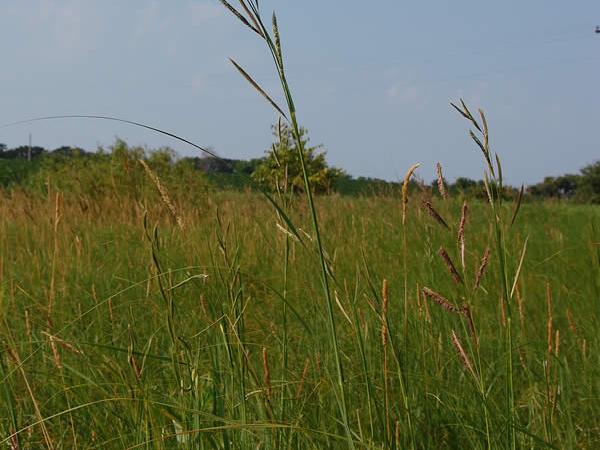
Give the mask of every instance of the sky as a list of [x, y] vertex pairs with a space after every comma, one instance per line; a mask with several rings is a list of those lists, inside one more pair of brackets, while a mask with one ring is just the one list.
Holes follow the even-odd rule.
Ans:
[[[471, 0], [435, 0], [427, 2], [400, 2], [396, 0], [261, 0], [261, 9], [268, 19], [274, 9], [278, 17], [289, 80], [296, 103], [300, 123], [308, 129], [312, 144], [323, 144], [329, 162], [353, 175], [399, 180], [413, 163], [421, 162], [420, 176], [427, 181], [435, 178], [435, 162], [442, 162], [446, 177], [483, 178], [484, 161], [468, 137], [469, 126], [449, 105], [463, 98], [472, 109], [483, 108], [489, 121], [492, 148], [500, 155], [508, 183], [514, 184], [539, 182], [545, 176], [572, 173], [600, 158], [600, 35], [593, 32], [600, 23], [599, 0], [572, 1], [542, 0], [487, 2]], [[233, 68], [228, 58], [236, 59], [278, 102], [283, 97], [265, 43], [245, 28], [215, 0], [2, 0], [0, 52], [2, 68], [0, 75], [0, 125], [34, 117], [67, 114], [93, 114], [114, 116], [166, 129], [229, 158], [260, 158], [273, 140], [270, 128], [278, 115]], [[92, 150], [110, 146], [118, 136], [133, 145], [169, 146], [185, 157], [199, 154], [194, 149], [149, 131], [113, 122], [69, 119], [0, 128], [0, 141], [11, 147], [27, 144], [30, 133], [34, 144], [52, 149], [66, 144]]]

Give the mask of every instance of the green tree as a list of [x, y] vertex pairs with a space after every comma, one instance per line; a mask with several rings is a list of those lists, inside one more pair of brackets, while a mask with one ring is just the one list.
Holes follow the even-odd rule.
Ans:
[[[252, 174], [252, 178], [266, 189], [299, 192], [304, 191], [304, 184], [302, 170], [295, 141], [293, 137], [291, 128], [284, 124], [273, 126], [276, 141], [266, 153], [265, 157], [257, 166]], [[343, 175], [343, 171], [337, 168], [329, 167], [325, 158], [325, 152], [318, 152], [323, 146], [308, 146], [309, 139], [305, 128], [301, 128], [300, 132], [304, 158], [311, 185], [316, 193], [330, 193], [336, 179]]]
[[597, 162], [588, 165], [581, 169], [581, 173], [577, 187], [576, 195], [578, 200], [597, 204], [600, 203], [600, 161], [595, 161]]

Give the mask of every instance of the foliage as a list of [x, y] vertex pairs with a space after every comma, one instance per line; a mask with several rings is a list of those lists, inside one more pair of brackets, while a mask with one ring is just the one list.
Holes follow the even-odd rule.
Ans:
[[[298, 149], [291, 128], [285, 124], [279, 124], [273, 127], [273, 131], [276, 141], [266, 153], [266, 157], [260, 162], [252, 174], [252, 178], [265, 188], [271, 190], [304, 192], [304, 183], [301, 166], [298, 156]], [[332, 191], [335, 181], [344, 174], [342, 170], [328, 166], [325, 159], [325, 152], [319, 152], [320, 146], [313, 147], [308, 145], [309, 140], [306, 129], [300, 127], [300, 136], [305, 161], [309, 175], [309, 180], [315, 193], [327, 193]]]
[[[204, 202], [209, 185], [205, 174], [196, 170], [190, 161], [178, 158], [176, 153], [171, 148], [161, 148], [152, 150], [129, 146], [125, 141], [117, 139], [107, 152], [101, 149], [94, 153], [89, 153], [77, 148], [62, 147], [39, 158], [39, 169], [28, 176], [23, 182], [26, 189], [46, 195], [50, 190], [60, 190], [67, 195], [82, 196], [92, 198], [103, 198], [109, 196], [116, 198], [129, 198], [138, 201], [146, 201], [157, 198], [159, 193], [139, 162], [143, 158], [175, 198], [185, 195], [187, 201]], [[188, 195], [192, 191], [196, 196]]]

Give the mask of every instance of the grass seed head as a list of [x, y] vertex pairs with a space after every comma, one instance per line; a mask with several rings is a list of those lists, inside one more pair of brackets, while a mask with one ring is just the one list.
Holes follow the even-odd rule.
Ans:
[[155, 185], [160, 194], [162, 200], [179, 227], [182, 229], [184, 228], [183, 220], [177, 211], [172, 201], [166, 188], [162, 183], [160, 179], [143, 159], [139, 159], [140, 164], [141, 164], [149, 177]]
[[482, 279], [486, 271], [489, 261], [490, 253], [489, 246], [484, 252], [479, 268], [476, 275], [475, 288], [475, 289], [479, 288]]
[[447, 252], [442, 246], [438, 251], [438, 255], [442, 258], [448, 270], [456, 284], [462, 284], [463, 281], [454, 264], [451, 258]]
[[443, 199], [449, 199], [449, 195], [446, 188], [444, 181], [442, 169], [442, 165], [439, 161], [436, 166], [437, 180], [437, 182], [438, 190]]
[[421, 165], [418, 163], [410, 167], [405, 176], [402, 187], [402, 224], [404, 225], [406, 222], [407, 209], [408, 201], [408, 189], [410, 180], [416, 169]]
[[450, 312], [458, 313], [462, 313], [461, 309], [453, 304], [448, 300], [438, 293], [434, 291], [427, 287], [424, 287], [422, 290], [423, 295], [428, 298], [429, 298], [438, 304], [443, 308]]
[[476, 375], [472, 364], [470, 360], [454, 330], [452, 330], [451, 340], [456, 350], [458, 355], [462, 362], [466, 370], [472, 375], [475, 380], [478, 380]]
[[435, 209], [430, 202], [426, 201], [422, 201], [422, 205], [424, 208], [433, 219], [439, 224], [448, 230], [450, 229], [450, 228], [446, 222], [441, 216]]

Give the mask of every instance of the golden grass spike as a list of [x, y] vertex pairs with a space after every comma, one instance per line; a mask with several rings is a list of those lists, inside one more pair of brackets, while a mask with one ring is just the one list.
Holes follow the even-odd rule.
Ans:
[[430, 202], [424, 201], [423, 200], [422, 205], [426, 210], [431, 217], [439, 224], [446, 228], [446, 229], [450, 230], [450, 228], [446, 222], [441, 216], [434, 208]]
[[482, 257], [480, 265], [476, 275], [475, 288], [476, 290], [480, 285], [481, 281], [486, 271], [487, 265], [488, 267], [490, 252], [489, 247], [485, 249], [483, 257]]
[[71, 344], [70, 343], [65, 341], [59, 337], [51, 334], [49, 332], [43, 331], [42, 330], [42, 334], [46, 336], [49, 340], [49, 341], [57, 343], [62, 347], [77, 355], [84, 355], [83, 351], [75, 347]]
[[47, 336], [51, 349], [55, 366], [58, 370], [62, 370], [63, 367], [62, 364], [61, 358], [53, 336], [47, 333], [43, 333]]
[[448, 270], [456, 284], [462, 284], [463, 281], [454, 264], [450, 256], [444, 248], [440, 247], [438, 251], [438, 255], [442, 258]]
[[143, 167], [149, 177], [155, 185], [161, 196], [161, 199], [180, 228], [183, 229], [184, 227], [183, 219], [181, 217], [178, 213], [170, 197], [166, 188], [162, 183], [157, 175], [152, 170], [144, 160], [140, 159], [138, 160]]
[[466, 200], [465, 200], [462, 207], [461, 214], [458, 231], [458, 243], [460, 251], [461, 264], [464, 270], [465, 268], [465, 246], [466, 248], [465, 239], [465, 227], [467, 218], [468, 210], [468, 206]]
[[420, 166], [419, 162], [410, 167], [405, 176], [402, 187], [402, 223], [404, 226], [406, 222], [408, 199], [408, 188], [410, 180], [416, 170]]
[[452, 330], [452, 336], [451, 334], [452, 343], [456, 350], [458, 355], [462, 362], [464, 367], [466, 368], [473, 377], [476, 382], [477, 378], [475, 371], [471, 362], [461, 343], [454, 330]]
[[247, 81], [267, 100], [286, 120], [288, 120], [287, 116], [283, 111], [271, 98], [252, 78], [239, 64], [232, 59], [230, 59], [231, 62]]
[[436, 165], [437, 182], [438, 190], [440, 194], [444, 199], [448, 199], [449, 197], [444, 181], [442, 169], [442, 165], [439, 161]]
[[462, 309], [458, 307], [453, 304], [448, 300], [438, 293], [434, 291], [427, 287], [423, 287], [422, 292], [425, 297], [429, 298], [438, 304], [443, 308], [450, 312], [458, 313], [462, 313]]

